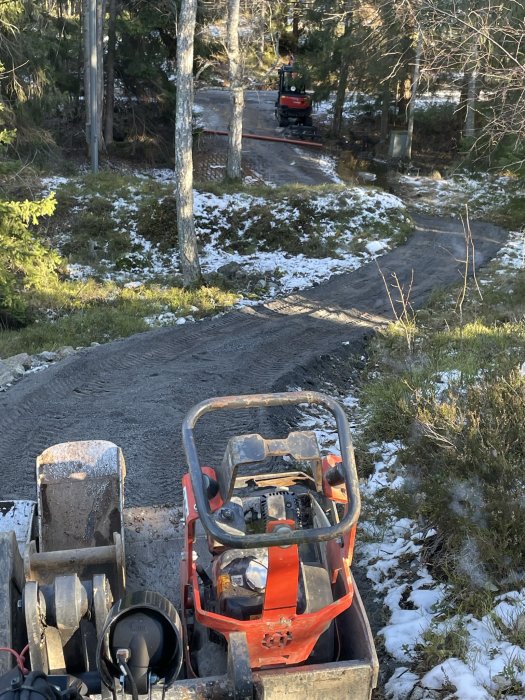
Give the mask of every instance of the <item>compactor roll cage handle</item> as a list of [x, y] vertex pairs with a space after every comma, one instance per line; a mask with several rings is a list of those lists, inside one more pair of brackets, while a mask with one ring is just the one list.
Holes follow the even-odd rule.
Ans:
[[[360, 510], [360, 498], [355, 460], [348, 423], [342, 407], [334, 400], [320, 393], [307, 391], [283, 393], [246, 395], [240, 395], [214, 398], [203, 401], [192, 408], [183, 420], [182, 431], [183, 444], [189, 469], [197, 510], [205, 530], [218, 542], [232, 548], [251, 548], [295, 545], [328, 541], [342, 536], [356, 524]], [[329, 410], [335, 418], [338, 434], [342, 461], [340, 465], [348, 497], [348, 508], [343, 518], [337, 523], [329, 527], [323, 527], [306, 530], [300, 529], [286, 532], [284, 528], [279, 528], [277, 532], [238, 536], [227, 532], [212, 518], [207, 495], [205, 483], [194, 439], [193, 429], [200, 418], [210, 411], [297, 405], [299, 404], [313, 404], [320, 405]]]

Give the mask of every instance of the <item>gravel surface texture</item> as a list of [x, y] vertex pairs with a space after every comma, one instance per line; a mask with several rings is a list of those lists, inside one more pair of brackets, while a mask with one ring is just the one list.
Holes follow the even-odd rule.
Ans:
[[[308, 370], [322, 356], [332, 354], [349, 341], [348, 351], [361, 345], [365, 337], [393, 317], [377, 264], [372, 262], [351, 273], [333, 277], [329, 282], [265, 305], [241, 309], [201, 322], [157, 330], [81, 351], [44, 371], [28, 376], [0, 396], [0, 468], [3, 498], [35, 498], [35, 457], [52, 444], [71, 440], [108, 439], [122, 447], [127, 462], [126, 501], [128, 505], [180, 504], [180, 479], [185, 470], [180, 433], [183, 416], [194, 403], [211, 396], [283, 390], [300, 382], [304, 388], [316, 388], [317, 369]], [[464, 239], [461, 222], [417, 216], [417, 229], [408, 242], [378, 260], [386, 279], [394, 271], [404, 285], [409, 283], [413, 270], [412, 305], [416, 308], [422, 305], [433, 290], [461, 280]], [[204, 418], [197, 433], [202, 461], [215, 465], [220, 460], [228, 437], [238, 432], [268, 429], [266, 413], [262, 412], [213, 414]], [[472, 223], [478, 267], [490, 259], [505, 242], [506, 231], [485, 223]]]

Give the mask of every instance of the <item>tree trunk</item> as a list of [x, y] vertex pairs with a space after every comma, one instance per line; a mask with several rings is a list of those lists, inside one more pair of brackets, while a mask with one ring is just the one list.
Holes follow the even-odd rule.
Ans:
[[293, 3], [292, 18], [292, 34], [295, 39], [298, 39], [300, 35], [300, 28], [299, 23], [300, 19], [299, 12], [299, 3], [297, 0]]
[[229, 61], [230, 95], [231, 110], [230, 114], [229, 135], [226, 177], [230, 180], [240, 180], [242, 176], [241, 164], [242, 156], [242, 125], [244, 102], [244, 92], [242, 84], [242, 72], [238, 33], [240, 5], [239, 0], [228, 0], [227, 48]]
[[478, 40], [475, 36], [472, 54], [472, 68], [465, 77], [467, 82], [467, 93], [466, 108], [465, 127], [464, 134], [465, 138], [473, 138], [475, 135], [475, 117], [477, 93], [477, 74], [478, 52]]
[[334, 104], [334, 113], [332, 125], [332, 132], [335, 137], [340, 137], [343, 123], [343, 113], [349, 74], [350, 64], [346, 56], [343, 53], [341, 60], [336, 96]]
[[114, 81], [115, 59], [116, 35], [117, 0], [109, 0], [108, 42], [106, 77], [107, 81], [106, 90], [106, 96], [105, 131], [104, 136], [106, 145], [113, 143], [114, 115]]
[[97, 23], [96, 40], [97, 62], [97, 102], [98, 124], [99, 135], [98, 142], [99, 151], [103, 145], [102, 117], [103, 111], [104, 85], [103, 54], [104, 18], [105, 20], [106, 0], [97, 0], [96, 7]]
[[419, 31], [418, 36], [412, 83], [411, 96], [408, 111], [408, 116], [407, 137], [405, 153], [405, 158], [409, 161], [411, 160], [414, 123], [415, 102], [417, 95], [419, 82], [421, 58], [423, 43], [423, 39], [421, 31]]
[[200, 283], [202, 278], [198, 254], [193, 214], [193, 177], [192, 142], [193, 73], [194, 37], [196, 20], [197, 0], [182, 0], [179, 17], [177, 39], [177, 84], [175, 138], [175, 190], [177, 210], [177, 228], [181, 266], [184, 286], [186, 287]]
[[265, 45], [265, 36], [266, 14], [266, 0], [263, 0], [260, 7], [261, 15], [261, 26], [260, 49], [260, 65], [262, 65], [264, 58], [264, 54], [266, 46]]
[[381, 121], [380, 138], [381, 142], [386, 142], [388, 135], [389, 116], [390, 110], [390, 100], [391, 96], [390, 89], [388, 82], [383, 86], [382, 100]]
[[98, 103], [97, 92], [99, 68], [98, 65], [97, 42], [97, 16], [95, 0], [89, 0], [89, 15], [88, 24], [89, 30], [88, 37], [90, 60], [90, 77], [89, 81], [90, 91], [89, 96], [90, 118], [90, 156], [92, 172], [98, 172], [98, 157], [100, 145], [100, 130], [99, 126], [100, 122], [100, 116], [98, 110]]
[[350, 10], [350, 3], [347, 1], [344, 6], [345, 18], [345, 27], [343, 36], [340, 40], [340, 63], [336, 97], [334, 104], [334, 113], [332, 125], [332, 132], [335, 137], [339, 138], [341, 134], [343, 122], [343, 113], [349, 74], [350, 72], [350, 61], [347, 49], [351, 32], [352, 14]]
[[90, 96], [90, 49], [88, 37], [89, 37], [89, 4], [90, 0], [83, 0], [82, 4], [83, 20], [83, 42], [84, 64], [83, 79], [84, 87], [85, 130], [86, 144], [90, 145], [91, 121]]

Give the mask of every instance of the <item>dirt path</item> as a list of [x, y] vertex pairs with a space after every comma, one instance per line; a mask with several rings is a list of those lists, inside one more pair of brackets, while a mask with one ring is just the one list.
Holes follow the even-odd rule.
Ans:
[[[243, 168], [257, 178], [265, 182], [280, 185], [296, 182], [304, 184], [319, 184], [333, 182], [335, 178], [328, 167], [329, 159], [316, 149], [284, 143], [274, 143], [248, 139], [243, 139]], [[275, 137], [283, 137], [283, 129], [278, 128], [274, 115], [276, 95], [276, 91], [246, 91], [245, 96], [245, 106], [243, 122], [244, 132]], [[226, 130], [229, 118], [229, 94], [226, 90], [214, 89], [204, 89], [196, 92], [196, 102], [199, 107], [199, 121], [209, 129]], [[203, 136], [202, 147], [205, 148], [207, 142], [218, 141], [225, 147], [225, 137], [217, 137]]]
[[[180, 437], [180, 425], [185, 412], [199, 400], [216, 395], [281, 390], [307, 379], [312, 389], [319, 381], [317, 372], [309, 369], [320, 356], [339, 350], [343, 342], [351, 341], [348, 350], [360, 346], [369, 331], [389, 321], [392, 315], [376, 264], [371, 263], [349, 274], [334, 277], [328, 283], [260, 307], [248, 308], [197, 323], [149, 332], [84, 351], [43, 372], [25, 378], [0, 397], [0, 468], [3, 497], [35, 497], [34, 470], [35, 457], [48, 446], [57, 442], [94, 438], [111, 440], [123, 448], [127, 463], [126, 500], [129, 505], [146, 505], [179, 502], [181, 476], [185, 469]], [[432, 291], [460, 279], [460, 260], [463, 256], [463, 232], [459, 222], [417, 217], [417, 230], [408, 243], [379, 259], [383, 272], [395, 271], [401, 279], [407, 281], [414, 270], [412, 304], [420, 307]], [[206, 418], [201, 435], [205, 448], [200, 457], [215, 464], [225, 444], [226, 432], [264, 429], [265, 415], [257, 414], [242, 417], [232, 412], [223, 423], [213, 424]], [[494, 255], [505, 239], [505, 232], [488, 224], [473, 224], [477, 265], [483, 264]]]

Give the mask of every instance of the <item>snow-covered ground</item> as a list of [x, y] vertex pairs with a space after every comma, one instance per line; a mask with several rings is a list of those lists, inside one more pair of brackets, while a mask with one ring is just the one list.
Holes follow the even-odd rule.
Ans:
[[396, 190], [405, 201], [409, 201], [411, 207], [417, 211], [428, 214], [452, 216], [465, 215], [468, 209], [469, 216], [481, 217], [497, 207], [504, 207], [512, 196], [525, 196], [525, 190], [522, 180], [509, 176], [484, 174], [475, 177], [459, 173], [447, 178], [435, 178], [426, 176], [410, 175], [399, 175], [397, 179]]
[[[525, 588], [496, 596], [493, 607], [479, 620], [469, 615], [455, 614], [448, 588], [434, 579], [426, 566], [421, 563], [421, 555], [426, 542], [436, 534], [432, 529], [422, 530], [421, 524], [409, 518], [400, 516], [385, 495], [390, 491], [402, 489], [404, 484], [403, 466], [397, 460], [402, 445], [398, 442], [368, 445], [375, 462], [373, 474], [359, 483], [364, 506], [359, 523], [354, 564], [364, 570], [377, 596], [377, 604], [386, 608], [389, 619], [378, 633], [383, 639], [385, 649], [394, 662], [395, 670], [385, 685], [384, 692], [390, 700], [454, 699], [459, 700], [521, 700], [524, 696], [520, 688], [525, 686], [525, 649], [515, 641], [525, 639]], [[449, 632], [460, 636], [463, 658], [446, 657], [426, 673], [414, 673], [425, 635], [445, 636]], [[323, 453], [338, 453], [337, 433], [326, 412], [318, 409], [307, 409], [300, 428], [315, 431]], [[363, 419], [355, 393], [338, 397], [347, 409], [352, 430], [357, 432]]]
[[510, 270], [523, 270], [525, 267], [525, 225], [523, 230], [510, 232], [506, 245], [501, 248], [498, 254], [498, 265], [497, 274], [505, 274]]
[[[195, 226], [200, 248], [200, 262], [204, 274], [215, 273], [227, 264], [235, 263], [244, 275], [260, 279], [256, 299], [242, 299], [240, 304], [252, 304], [320, 283], [333, 275], [350, 271], [388, 251], [393, 246], [392, 237], [410, 221], [403, 203], [396, 197], [380, 190], [361, 187], [353, 187], [325, 193], [313, 191], [308, 203], [315, 211], [317, 233], [321, 243], [331, 240], [336, 241], [333, 256], [312, 257], [302, 253], [295, 254], [282, 250], [265, 250], [262, 243], [249, 253], [241, 254], [235, 250], [235, 241], [248, 237], [250, 228], [261, 214], [259, 209], [269, 203], [263, 198], [241, 193], [217, 195], [209, 192], [194, 191]], [[126, 269], [118, 269], [109, 261], [103, 261], [105, 266], [104, 279], [135, 286], [169, 275], [179, 267], [179, 249], [161, 250], [138, 233], [136, 217], [143, 195], [139, 182], [150, 179], [169, 186], [173, 181], [173, 170], [153, 170], [134, 174], [140, 178], [137, 186], [130, 185], [127, 192], [111, 199], [112, 215], [118, 229], [128, 233], [132, 250], [128, 255]], [[272, 219], [269, 227], [282, 227], [302, 215], [296, 203], [292, 205], [285, 199], [272, 205]], [[72, 263], [68, 267], [71, 279], [84, 279], [94, 274], [92, 266]], [[43, 194], [55, 191], [60, 198], [60, 186], [72, 183], [65, 178], [47, 178], [42, 181]], [[163, 325], [176, 321], [177, 315], [164, 315], [147, 320], [153, 324]], [[228, 217], [235, 215], [235, 230], [228, 231]], [[87, 200], [77, 196], [77, 207], [87, 206]], [[384, 222], [390, 223], [390, 236], [384, 233]], [[223, 244], [230, 236], [233, 242], [229, 245]], [[334, 211], [340, 215], [335, 222]], [[171, 193], [166, 188], [165, 196]]]

